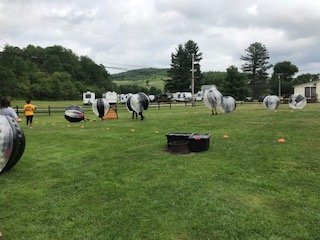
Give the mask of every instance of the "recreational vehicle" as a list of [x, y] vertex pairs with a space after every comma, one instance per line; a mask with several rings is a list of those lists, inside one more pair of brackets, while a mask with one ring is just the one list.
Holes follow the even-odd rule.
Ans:
[[155, 95], [148, 95], [150, 102], [154, 102], [155, 100]]
[[191, 100], [192, 96], [193, 95], [189, 92], [175, 92], [177, 93], [173, 93], [173, 100], [179, 102], [187, 102]]
[[126, 94], [120, 94], [120, 103], [126, 103], [128, 99], [132, 94], [133, 93], [128, 93]]
[[102, 98], [105, 98], [109, 103], [110, 104], [116, 104], [117, 102], [117, 93], [114, 91], [109, 91], [107, 92], [102, 94]]
[[198, 101], [202, 101], [203, 99], [203, 92], [202, 91], [198, 91], [195, 96], [195, 100]]
[[83, 104], [86, 105], [92, 105], [93, 101], [94, 103], [95, 97], [95, 93], [90, 91], [86, 91], [88, 92], [83, 93]]

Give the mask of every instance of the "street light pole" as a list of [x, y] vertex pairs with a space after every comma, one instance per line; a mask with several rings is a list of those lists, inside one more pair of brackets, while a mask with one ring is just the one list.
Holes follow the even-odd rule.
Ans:
[[[312, 98], [311, 94], [311, 90], [312, 88], [310, 84], [309, 91], [309, 98], [311, 99]], [[311, 84], [312, 80], [310, 77], [310, 82]]]
[[279, 83], [278, 88], [278, 94], [280, 100], [281, 97], [281, 76], [282, 75], [278, 74], [278, 79]]
[[192, 75], [192, 81], [191, 85], [192, 95], [192, 106], [194, 106], [194, 70], [195, 72], [194, 67], [194, 53], [192, 53], [192, 71], [191, 69]]

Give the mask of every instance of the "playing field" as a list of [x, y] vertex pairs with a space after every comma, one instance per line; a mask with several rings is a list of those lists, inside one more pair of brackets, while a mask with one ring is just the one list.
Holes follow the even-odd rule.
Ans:
[[[33, 129], [27, 128], [23, 118], [21, 125], [26, 136], [26, 149], [20, 161], [9, 172], [0, 175], [0, 230], [4, 240], [84, 239], [100, 240], [111, 239], [245, 239], [320, 239], [320, 146], [319, 142], [320, 124], [320, 104], [309, 104], [302, 110], [293, 111], [286, 105], [281, 105], [276, 112], [265, 110], [259, 103], [238, 105], [235, 113], [212, 116], [211, 111], [202, 105], [194, 107], [184, 105], [149, 109], [145, 113], [145, 121], [133, 120], [123, 106], [119, 108], [119, 119], [100, 121], [90, 110], [85, 111], [90, 121], [71, 124], [65, 120], [63, 112], [54, 112], [50, 115], [43, 113], [35, 113]], [[211, 137], [209, 151], [186, 154], [170, 154], [166, 148], [166, 134], [172, 132], [208, 133]], [[277, 142], [281, 137], [286, 142]]]

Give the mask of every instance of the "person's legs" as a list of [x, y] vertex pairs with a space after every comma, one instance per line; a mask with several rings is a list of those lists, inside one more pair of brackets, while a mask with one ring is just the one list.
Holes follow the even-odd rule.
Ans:
[[30, 116], [29, 117], [29, 127], [32, 128], [33, 115], [32, 115]]
[[32, 127], [32, 122], [33, 116], [26, 116], [26, 122], [28, 127]]

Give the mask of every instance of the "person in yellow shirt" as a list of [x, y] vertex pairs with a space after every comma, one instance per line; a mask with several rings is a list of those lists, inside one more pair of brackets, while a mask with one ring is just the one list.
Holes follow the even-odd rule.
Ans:
[[32, 100], [27, 100], [26, 103], [23, 108], [24, 114], [26, 117], [26, 122], [28, 127], [32, 128], [32, 124], [34, 113], [36, 109], [36, 106], [35, 106], [30, 103], [31, 101]]

